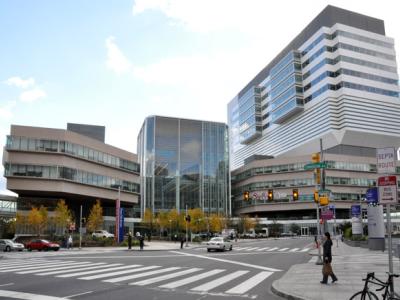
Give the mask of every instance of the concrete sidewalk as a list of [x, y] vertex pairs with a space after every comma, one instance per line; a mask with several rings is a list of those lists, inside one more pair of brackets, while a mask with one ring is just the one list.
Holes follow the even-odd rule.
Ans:
[[[375, 272], [376, 277], [386, 282], [388, 269], [388, 252], [376, 251], [371, 251], [367, 249], [356, 247], [351, 247], [339, 241], [338, 248], [335, 240], [332, 249], [333, 257], [332, 264], [333, 270], [338, 279], [336, 283], [332, 284], [329, 277], [329, 284], [325, 285], [320, 283], [322, 279], [322, 266], [315, 264], [317, 257], [317, 249], [311, 250], [310, 253], [312, 257], [308, 263], [296, 265], [292, 266], [284, 276], [273, 282], [272, 287], [273, 292], [287, 299], [312, 300], [330, 300], [337, 299], [344, 300], [349, 299], [355, 293], [363, 289], [364, 283], [362, 280], [368, 272]], [[400, 266], [399, 259], [394, 256], [394, 273], [400, 273]], [[396, 294], [400, 292], [400, 279], [395, 277], [394, 282]], [[371, 284], [371, 291], [375, 292], [380, 299], [382, 292], [376, 292]]]

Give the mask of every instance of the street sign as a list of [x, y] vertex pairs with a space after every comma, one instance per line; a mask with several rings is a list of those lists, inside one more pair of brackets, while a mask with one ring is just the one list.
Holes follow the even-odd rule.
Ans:
[[376, 187], [372, 187], [374, 188], [369, 188], [366, 192], [366, 199], [369, 204], [374, 204], [378, 203], [379, 199], [378, 198], [378, 188]]
[[316, 162], [318, 163], [313, 163], [307, 164], [304, 166], [304, 170], [308, 170], [321, 168], [323, 169], [327, 167], [327, 166], [326, 162]]
[[326, 189], [324, 190], [322, 189], [318, 191], [319, 195], [327, 195], [331, 193], [331, 190]]
[[334, 212], [332, 212], [334, 211], [328, 208], [330, 207], [326, 206], [325, 207], [321, 207], [321, 218], [324, 220], [329, 220], [333, 219]]
[[394, 176], [383, 176], [378, 178], [379, 196], [379, 202], [382, 204], [390, 204], [397, 203], [397, 177], [393, 175]]
[[351, 208], [351, 213], [352, 217], [360, 216], [361, 212], [361, 206], [359, 205], [352, 205]]
[[383, 148], [381, 149], [377, 149], [377, 154], [376, 152], [377, 160], [377, 173], [382, 174], [394, 174], [395, 172], [396, 165], [395, 160], [395, 149], [393, 148]]

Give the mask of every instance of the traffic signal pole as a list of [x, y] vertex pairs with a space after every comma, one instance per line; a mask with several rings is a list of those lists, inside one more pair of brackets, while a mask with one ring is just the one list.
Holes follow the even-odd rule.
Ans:
[[[322, 265], [323, 263], [321, 256], [321, 247], [320, 243], [321, 239], [320, 230], [320, 217], [319, 212], [320, 208], [319, 201], [316, 203], [317, 207], [317, 231], [318, 251], [318, 257], [316, 263], [318, 265]], [[324, 161], [323, 158], [323, 152], [322, 139], [320, 139], [320, 161]], [[323, 169], [320, 173], [321, 179], [320, 177], [321, 188], [322, 186], [324, 181], [323, 180]], [[319, 190], [318, 182], [316, 180], [316, 190]]]

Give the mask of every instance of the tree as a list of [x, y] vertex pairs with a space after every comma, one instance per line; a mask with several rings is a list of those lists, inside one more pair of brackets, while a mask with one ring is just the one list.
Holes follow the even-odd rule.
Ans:
[[169, 220], [168, 213], [167, 211], [162, 211], [158, 213], [157, 218], [157, 223], [160, 228], [160, 237], [161, 235], [161, 231], [164, 231], [167, 227], [169, 231], [169, 228], [170, 224]]
[[156, 223], [156, 219], [151, 209], [150, 208], [146, 208], [148, 209], [145, 209], [143, 220], [143, 223], [145, 223], [149, 229], [149, 241], [151, 240], [151, 236], [153, 231], [153, 229]]
[[63, 232], [66, 228], [68, 224], [69, 225], [73, 220], [72, 212], [67, 208], [69, 207], [65, 204], [65, 200], [61, 199], [60, 199], [57, 204], [56, 208], [55, 209], [55, 213], [54, 220], [56, 225], [62, 228], [63, 228]]
[[101, 205], [99, 200], [96, 200], [96, 203], [92, 206], [87, 222], [87, 228], [89, 232], [93, 232], [101, 228], [103, 223], [103, 209]]
[[40, 236], [43, 228], [48, 225], [47, 224], [48, 220], [48, 215], [47, 208], [46, 208], [42, 205], [38, 210], [36, 207], [32, 207], [31, 211], [28, 214], [28, 222], [34, 229], [37, 233], [39, 237]]
[[16, 220], [15, 218], [11, 218], [0, 216], [0, 238], [12, 238], [15, 234], [15, 228]]
[[200, 208], [196, 208], [188, 211], [189, 216], [190, 214], [191, 220], [191, 221], [189, 225], [192, 232], [200, 232], [205, 230], [207, 226], [207, 224], [204, 216], [204, 212]]
[[293, 233], [298, 234], [296, 235], [300, 235], [301, 228], [300, 227], [300, 226], [294, 223], [293, 223], [289, 226], [289, 230]]
[[211, 214], [209, 218], [209, 224], [211, 233], [212, 232], [221, 232], [222, 230], [225, 226], [225, 218], [216, 214]]

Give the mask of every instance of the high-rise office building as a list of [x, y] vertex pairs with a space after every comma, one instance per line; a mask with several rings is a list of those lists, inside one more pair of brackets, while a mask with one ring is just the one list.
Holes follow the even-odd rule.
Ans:
[[154, 212], [175, 209], [182, 212], [186, 208], [200, 208], [206, 213], [216, 213], [224, 215], [230, 215], [230, 191], [228, 145], [228, 132], [227, 125], [222, 123], [154, 116], [146, 118], [138, 136], [138, 155], [141, 166], [141, 210], [150, 209]]
[[284, 156], [303, 155], [319, 151], [319, 139], [323, 139], [323, 146], [332, 153], [353, 155], [359, 153], [365, 148], [379, 148], [387, 146], [400, 146], [400, 100], [396, 59], [393, 39], [385, 35], [384, 21], [331, 6], [327, 6], [297, 37], [246, 85], [228, 105], [228, 122], [230, 133], [231, 169], [236, 169], [244, 165], [245, 159], [255, 155]]

